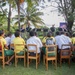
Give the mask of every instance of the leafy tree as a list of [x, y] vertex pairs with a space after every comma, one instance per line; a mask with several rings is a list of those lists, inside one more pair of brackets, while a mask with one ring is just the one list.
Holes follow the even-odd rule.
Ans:
[[64, 17], [66, 22], [67, 22], [67, 27], [69, 32], [71, 32], [71, 31], [74, 21], [75, 17], [74, 19], [75, 15], [75, 0], [50, 0], [57, 3], [58, 5], [58, 7], [59, 13], [63, 14]]
[[67, 27], [69, 32], [70, 32], [74, 22], [75, 17], [74, 19], [74, 14], [75, 10], [74, 12], [75, 8], [75, 1], [73, 0], [59, 0], [60, 5], [59, 3], [59, 9], [61, 13], [63, 13], [64, 16], [67, 23]]
[[0, 24], [1, 26], [5, 24], [6, 24], [7, 16], [6, 17], [7, 11], [7, 9], [3, 9], [3, 8], [6, 4], [6, 3], [1, 1], [0, 4]]
[[[29, 2], [31, 3], [27, 2], [27, 8], [26, 8], [24, 13], [22, 12], [20, 12], [20, 22], [24, 22], [27, 26], [28, 25], [30, 20], [35, 26], [38, 26], [38, 24], [44, 24], [41, 18], [40, 19], [40, 15], [43, 15], [43, 13], [38, 11], [37, 7], [34, 5], [34, 3]], [[18, 15], [17, 14], [14, 18], [14, 19], [18, 19]], [[19, 21], [15, 22], [18, 23], [18, 22]], [[29, 0], [29, 1], [30, 1], [31, 0]]]

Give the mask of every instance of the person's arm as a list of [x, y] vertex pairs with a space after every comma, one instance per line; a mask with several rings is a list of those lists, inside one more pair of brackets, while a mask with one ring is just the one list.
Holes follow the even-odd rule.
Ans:
[[5, 43], [4, 48], [8, 49], [8, 47]]
[[8, 47], [5, 39], [3, 39], [3, 42], [4, 48], [8, 49]]

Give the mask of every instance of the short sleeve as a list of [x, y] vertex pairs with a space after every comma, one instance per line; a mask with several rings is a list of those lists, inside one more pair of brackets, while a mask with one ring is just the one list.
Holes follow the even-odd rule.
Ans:
[[3, 40], [3, 44], [5, 45], [6, 44], [6, 40], [4, 38]]

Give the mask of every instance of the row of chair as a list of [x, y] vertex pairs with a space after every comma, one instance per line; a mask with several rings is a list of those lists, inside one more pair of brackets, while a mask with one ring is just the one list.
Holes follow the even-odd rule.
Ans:
[[[16, 53], [14, 54], [15, 58], [15, 66], [17, 66], [18, 60], [18, 58], [24, 58], [24, 67], [26, 64], [26, 57], [27, 59], [27, 67], [29, 67], [30, 61], [30, 60], [35, 59], [36, 61], [36, 70], [40, 61], [40, 54], [37, 53], [37, 45], [32, 44], [28, 44], [27, 47], [27, 57], [26, 54], [25, 50], [23, 55], [19, 55]], [[56, 65], [55, 66], [56, 69], [57, 67], [57, 45], [46, 45], [46, 54], [43, 55], [43, 59], [44, 63], [46, 66], [46, 70], [48, 70], [48, 61], [52, 60], [52, 64]], [[62, 50], [61, 48], [60, 53], [60, 66], [62, 63], [62, 59], [69, 59], [69, 65], [70, 63], [71, 49], [70, 47], [70, 50]], [[5, 65], [5, 60], [4, 51], [4, 47], [3, 49], [2, 44], [0, 41], [0, 45], [2, 48], [0, 50], [0, 54], [2, 51], [2, 56], [1, 54], [0, 59], [2, 59], [3, 65], [3, 69]], [[29, 50], [29, 46], [35, 46], [36, 50]], [[14, 44], [14, 49], [16, 49], [16, 46], [21, 46], [24, 44], [16, 44], [15, 46]], [[69, 52], [69, 54], [67, 55], [62, 55], [63, 52]], [[33, 52], [37, 55], [34, 56], [30, 55], [31, 52]], [[65, 46], [71, 46], [69, 45], [62, 45], [62, 47]], [[52, 50], [49, 50], [50, 49]]]

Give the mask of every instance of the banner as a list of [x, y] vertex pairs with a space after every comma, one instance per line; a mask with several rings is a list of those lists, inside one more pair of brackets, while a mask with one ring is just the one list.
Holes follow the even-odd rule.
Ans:
[[67, 23], [63, 22], [60, 22], [60, 26], [59, 27], [63, 29], [67, 29]]

